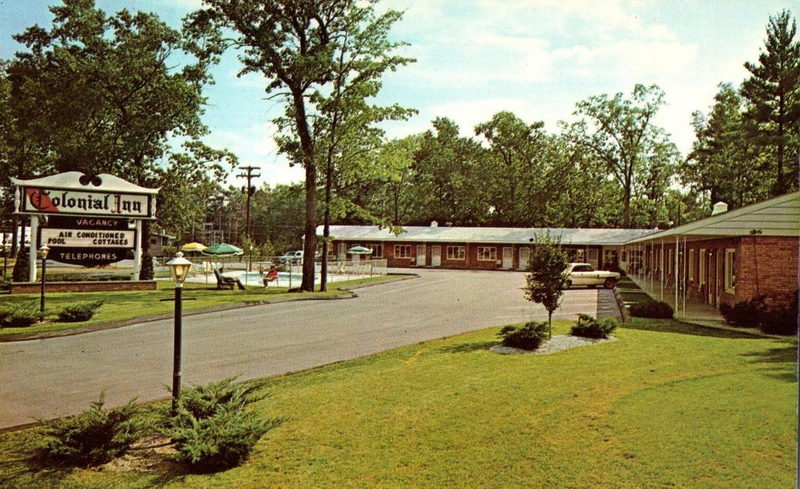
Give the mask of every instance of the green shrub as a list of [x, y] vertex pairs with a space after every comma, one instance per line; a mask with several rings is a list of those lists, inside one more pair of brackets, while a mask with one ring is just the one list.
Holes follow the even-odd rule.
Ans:
[[504, 346], [529, 350], [535, 350], [545, 338], [547, 333], [548, 323], [542, 322], [531, 321], [520, 327], [511, 325], [503, 327], [497, 335], [502, 338], [502, 343]]
[[93, 317], [95, 313], [102, 305], [104, 301], [100, 300], [99, 301], [87, 302], [77, 303], [79, 304], [65, 306], [58, 315], [59, 321], [66, 322], [76, 322], [87, 321]]
[[629, 307], [631, 315], [637, 317], [668, 319], [673, 317], [674, 312], [672, 307], [668, 303], [660, 301], [652, 301], [652, 300], [634, 304]]
[[727, 323], [735, 326], [744, 327], [758, 327], [763, 314], [766, 312], [767, 308], [765, 301], [765, 296], [761, 295], [750, 300], [737, 303], [732, 306], [724, 303], [720, 304], [720, 312]]
[[33, 325], [40, 319], [40, 313], [39, 304], [35, 302], [23, 302], [7, 306], [0, 314], [0, 324], [4, 327], [27, 327]]
[[176, 459], [191, 466], [195, 471], [204, 472], [224, 470], [241, 464], [249, 455], [253, 447], [266, 432], [280, 424], [282, 420], [275, 418], [263, 419], [255, 412], [245, 410], [249, 404], [265, 397], [256, 393], [257, 386], [250, 384], [233, 384], [233, 378], [182, 391], [176, 416], [166, 420], [164, 434], [172, 438], [176, 445]]
[[80, 467], [90, 467], [103, 464], [127, 452], [135, 441], [141, 436], [143, 425], [137, 419], [138, 409], [133, 400], [118, 408], [104, 409], [104, 394], [101, 393], [99, 400], [92, 402], [88, 411], [80, 415], [52, 420], [44, 422], [43, 439], [38, 441], [35, 451], [35, 458], [41, 462]]
[[798, 293], [795, 292], [793, 303], [787, 307], [780, 307], [769, 309], [763, 313], [759, 326], [762, 332], [769, 334], [782, 335], [795, 335], [798, 331]]
[[587, 314], [578, 314], [579, 320], [572, 326], [570, 334], [573, 336], [577, 336], [589, 338], [608, 338], [609, 334], [619, 327], [619, 322], [613, 318], [607, 318], [599, 320]]

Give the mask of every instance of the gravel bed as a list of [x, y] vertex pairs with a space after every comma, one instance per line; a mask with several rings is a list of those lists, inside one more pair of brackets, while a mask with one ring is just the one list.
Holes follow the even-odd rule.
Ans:
[[537, 350], [533, 351], [499, 345], [491, 347], [490, 350], [498, 353], [507, 354], [532, 354], [537, 355], [550, 354], [571, 348], [602, 343], [616, 341], [617, 337], [610, 337], [606, 339], [597, 339], [580, 337], [568, 335], [557, 335], [542, 343]]

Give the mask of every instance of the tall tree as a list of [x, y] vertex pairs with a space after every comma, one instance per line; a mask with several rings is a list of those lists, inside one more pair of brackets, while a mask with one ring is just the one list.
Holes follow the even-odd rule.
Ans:
[[[402, 44], [388, 41], [389, 28], [402, 17], [399, 12], [390, 11], [376, 19], [372, 10], [362, 10], [348, 20], [348, 28], [333, 44], [333, 77], [329, 94], [317, 90], [311, 98], [317, 109], [313, 124], [315, 140], [320, 148], [316, 152], [324, 179], [323, 216], [323, 246], [320, 290], [326, 291], [328, 251], [331, 218], [344, 217], [344, 213], [332, 216], [332, 206], [336, 182], [386, 180], [385, 168], [376, 156], [383, 141], [384, 132], [377, 124], [389, 120], [405, 119], [416, 111], [394, 105], [386, 107], [370, 103], [379, 92], [382, 85], [381, 79], [384, 73], [411, 62], [410, 58], [388, 55]], [[350, 199], [342, 192], [335, 192], [341, 207], [347, 207], [374, 221], [381, 221], [375, 216], [371, 216], [366, 207], [358, 204], [358, 199]]]
[[743, 114], [744, 104], [740, 94], [729, 84], [720, 84], [718, 93], [714, 97], [715, 102], [707, 116], [699, 111], [693, 113], [692, 120], [696, 138], [689, 156], [679, 167], [682, 182], [698, 192], [707, 193], [711, 204], [721, 201], [728, 203], [733, 209], [756, 202], [769, 196], [770, 189], [768, 184], [773, 178], [764, 178], [766, 172], [760, 169], [764, 155], [759, 154], [757, 146], [749, 135], [754, 130], [747, 127], [751, 123]]
[[797, 28], [790, 11], [784, 10], [778, 16], [770, 16], [765, 43], [765, 50], [760, 53], [758, 63], [746, 62], [745, 66], [752, 75], [742, 84], [742, 93], [750, 104], [748, 113], [757, 123], [756, 141], [765, 149], [769, 151], [774, 159], [774, 179], [772, 194], [777, 196], [797, 187], [797, 168], [790, 172], [786, 172], [787, 162], [791, 158], [797, 158], [800, 144], [800, 42], [795, 40]]
[[442, 224], [463, 225], [481, 224], [488, 216], [490, 207], [486, 199], [484, 180], [485, 174], [481, 165], [485, 151], [475, 139], [459, 136], [459, 126], [448, 118], [436, 118], [433, 122], [434, 129], [425, 132], [421, 138], [419, 150], [414, 155], [414, 170], [416, 177], [414, 182], [415, 198], [415, 224], [427, 224], [433, 219]]
[[[63, 4], [49, 8], [55, 17], [49, 30], [34, 25], [15, 37], [28, 51], [18, 52], [7, 69], [11, 90], [10, 110], [13, 132], [3, 138], [13, 146], [10, 152], [18, 177], [35, 176], [21, 162], [28, 161], [38, 174], [54, 171], [80, 171], [91, 174], [104, 173], [120, 174], [142, 186], [157, 186], [164, 159], [169, 162], [175, 136], [188, 140], [194, 149], [185, 154], [197, 155], [208, 151], [197, 151], [202, 145], [200, 138], [208, 132], [200, 119], [204, 102], [202, 86], [210, 81], [207, 69], [215, 54], [187, 38], [183, 32], [169, 27], [154, 14], [122, 10], [111, 16], [96, 8], [93, 0], [64, 0]], [[193, 162], [201, 168], [206, 162], [201, 159]], [[146, 222], [143, 233], [147, 236], [150, 226]], [[147, 239], [142, 244], [147, 253]]]
[[649, 158], [654, 154], [656, 146], [669, 144], [667, 134], [653, 124], [653, 119], [664, 101], [664, 93], [657, 85], [645, 86], [637, 83], [629, 99], [624, 98], [621, 92], [610, 98], [606, 95], [593, 96], [577, 104], [575, 114], [582, 119], [569, 127], [569, 135], [573, 141], [587, 148], [597, 158], [605, 164], [607, 169], [621, 187], [623, 210], [623, 227], [631, 227], [631, 200], [636, 189], [636, 181], [651, 162]]
[[[285, 100], [285, 121], [290, 121], [290, 125], [283, 124], [288, 131], [279, 142], [292, 161], [304, 166], [306, 196], [304, 257], [302, 291], [312, 291], [314, 284], [314, 260], [316, 245], [318, 167], [320, 150], [313, 122], [319, 108], [316, 104], [333, 89], [337, 78], [337, 63], [360, 59], [367, 63], [376, 63], [383, 67], [359, 68], [367, 72], [381, 73], [402, 63], [390, 53], [397, 45], [387, 40], [388, 28], [400, 15], [392, 11], [376, 17], [373, 10], [377, 0], [324, 0], [313, 2], [302, 0], [262, 0], [247, 2], [236, 0], [205, 0], [207, 8], [193, 14], [193, 25], [202, 30], [211, 25], [233, 29], [235, 37], [229, 42], [242, 50], [240, 57], [245, 66], [241, 73], [260, 72], [270, 81], [265, 91]], [[206, 37], [222, 48], [226, 45], [220, 29], [214, 37]], [[355, 39], [364, 40], [363, 51], [357, 53], [349, 52]], [[364, 93], [361, 98], [367, 98], [370, 94]]]
[[197, 45], [185, 41], [181, 32], [169, 27], [154, 14], [122, 10], [111, 16], [94, 6], [94, 0], [64, 0], [64, 4], [50, 9], [54, 16], [52, 27], [48, 31], [36, 25], [13, 37], [29, 50], [18, 53], [7, 70], [13, 86], [12, 112], [27, 136], [43, 149], [43, 161], [37, 161], [38, 167], [60, 171], [124, 174], [138, 183], [144, 183], [168, 148], [171, 136], [179, 134], [190, 139], [198, 138], [207, 132], [200, 119], [203, 104], [202, 87], [209, 79], [206, 69], [210, 59], [201, 55]]
[[[545, 186], [545, 180], [548, 152], [546, 148], [548, 141], [543, 122], [526, 123], [511, 112], [503, 111], [495, 114], [490, 121], [479, 124], [475, 127], [475, 135], [482, 136], [487, 141], [489, 148], [487, 161], [481, 166], [486, 176], [483, 180], [487, 202], [493, 210], [489, 221], [496, 226], [524, 225], [533, 217], [544, 215], [549, 194]], [[533, 222], [529, 225], [542, 224]]]

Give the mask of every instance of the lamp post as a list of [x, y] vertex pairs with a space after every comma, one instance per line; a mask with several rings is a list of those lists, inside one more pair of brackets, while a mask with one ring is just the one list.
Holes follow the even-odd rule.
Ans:
[[40, 306], [40, 321], [44, 321], [45, 301], [45, 295], [46, 273], [46, 262], [49, 249], [48, 245], [42, 245], [39, 250], [41, 254], [42, 262], [41, 283]]
[[181, 371], [182, 318], [182, 290], [185, 279], [192, 264], [189, 260], [185, 259], [182, 252], [178, 251], [173, 259], [166, 263], [169, 268], [172, 280], [175, 282], [175, 289], [174, 330], [174, 351], [172, 397], [172, 410], [171, 410], [173, 417], [177, 412], [177, 405], [180, 395]]

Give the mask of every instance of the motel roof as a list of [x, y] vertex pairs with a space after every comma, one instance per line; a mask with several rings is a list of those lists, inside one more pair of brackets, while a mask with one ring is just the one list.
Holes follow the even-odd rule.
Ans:
[[[657, 230], [633, 229], [552, 228], [511, 228], [489, 227], [409, 226], [403, 227], [399, 235], [395, 235], [389, 229], [376, 226], [344, 225], [332, 225], [330, 229], [331, 238], [350, 241], [377, 242], [471, 243], [527, 244], [538, 234], [549, 232], [551, 236], [560, 237], [563, 245], [598, 245], [613, 246], [622, 245], [631, 240], [655, 233]], [[322, 235], [321, 225], [317, 232]]]
[[693, 239], [701, 239], [715, 237], [732, 237], [753, 235], [795, 237], [800, 236], [800, 192], [794, 192], [734, 210], [720, 213], [703, 219], [652, 234], [635, 238], [630, 242], [641, 242], [659, 239], [679, 237]]

